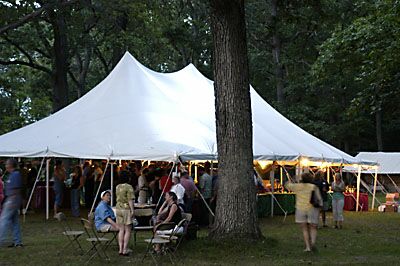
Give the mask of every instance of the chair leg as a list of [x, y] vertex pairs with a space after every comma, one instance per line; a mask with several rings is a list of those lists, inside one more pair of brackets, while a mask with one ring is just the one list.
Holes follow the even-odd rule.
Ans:
[[133, 228], [134, 240], [134, 245], [136, 248], [136, 235], [137, 231], [134, 229]]
[[96, 254], [101, 258], [102, 258], [102, 257], [97, 247], [98, 244], [95, 242], [90, 242], [92, 243], [92, 247], [88, 252], [88, 254], [91, 250], [95, 251], [93, 253], [86, 262], [85, 265], [86, 265], [94, 258]]

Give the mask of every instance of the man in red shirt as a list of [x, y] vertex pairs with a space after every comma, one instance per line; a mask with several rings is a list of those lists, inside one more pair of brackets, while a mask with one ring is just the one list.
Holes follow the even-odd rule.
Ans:
[[172, 182], [172, 178], [167, 175], [164, 169], [160, 169], [162, 176], [159, 183], [160, 187], [159, 187], [163, 194], [170, 191], [171, 188], [173, 184]]

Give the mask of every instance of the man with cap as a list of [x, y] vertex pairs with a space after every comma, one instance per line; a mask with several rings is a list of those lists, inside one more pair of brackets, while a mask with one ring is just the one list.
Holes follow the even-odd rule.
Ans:
[[6, 169], [9, 174], [8, 178], [4, 185], [5, 185], [5, 200], [3, 206], [2, 212], [0, 218], [0, 246], [4, 245], [9, 229], [12, 229], [13, 237], [14, 239], [13, 246], [18, 247], [22, 247], [21, 232], [19, 222], [19, 211], [22, 201], [21, 188], [22, 190], [22, 178], [20, 173], [17, 169], [18, 165], [16, 159], [8, 159], [6, 162]]
[[95, 213], [95, 226], [97, 231], [104, 232], [115, 231], [119, 231], [119, 227], [117, 223], [116, 222], [115, 223], [116, 219], [114, 212], [109, 204], [111, 199], [111, 192], [108, 190], [101, 192], [101, 200], [96, 208]]

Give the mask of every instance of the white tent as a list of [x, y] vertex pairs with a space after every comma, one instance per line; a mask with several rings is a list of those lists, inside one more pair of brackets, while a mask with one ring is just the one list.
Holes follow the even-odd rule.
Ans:
[[[370, 161], [375, 163], [379, 165], [379, 167], [377, 170], [377, 174], [400, 174], [400, 152], [361, 152], [355, 157], [358, 159], [364, 161]], [[361, 172], [368, 174], [374, 174], [375, 170], [369, 168], [367, 169], [362, 169]], [[344, 170], [349, 172], [356, 171], [353, 167], [345, 167]]]
[[[206, 78], [191, 64], [179, 71], [167, 74], [154, 72], [141, 64], [127, 52], [112, 72], [100, 83], [83, 97], [56, 113], [37, 122], [4, 135], [0, 136], [0, 156], [25, 157], [59, 157], [105, 159], [129, 159], [174, 161], [178, 157], [184, 160], [217, 158], [215, 127], [214, 90], [212, 81]], [[322, 161], [347, 164], [360, 163], [357, 159], [316, 138], [288, 120], [269, 105], [251, 87], [251, 99], [253, 118], [254, 159], [295, 161], [304, 158], [315, 161]]]

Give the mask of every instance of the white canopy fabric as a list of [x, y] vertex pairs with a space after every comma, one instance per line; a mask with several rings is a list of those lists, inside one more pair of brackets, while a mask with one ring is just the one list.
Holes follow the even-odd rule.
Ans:
[[[377, 174], [400, 174], [400, 152], [361, 152], [355, 157], [362, 161], [369, 161], [379, 165], [379, 167], [377, 170]], [[368, 174], [374, 174], [376, 170], [372, 169], [362, 169], [361, 172]], [[353, 167], [345, 167], [344, 171], [351, 172], [355, 172], [358, 170]]]
[[[111, 73], [103, 81], [81, 98], [54, 114], [33, 124], [0, 136], [0, 156], [19, 157], [60, 157], [106, 159], [152, 160], [173, 161], [179, 157], [183, 160], [217, 159], [214, 98], [213, 82], [205, 77], [191, 64], [179, 71], [172, 73], [159, 73], [146, 68], [127, 52]], [[360, 161], [311, 135], [284, 117], [267, 103], [251, 87], [251, 99], [253, 119], [254, 159], [295, 161], [305, 157], [310, 160], [352, 164]]]

